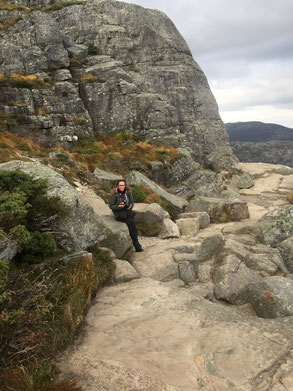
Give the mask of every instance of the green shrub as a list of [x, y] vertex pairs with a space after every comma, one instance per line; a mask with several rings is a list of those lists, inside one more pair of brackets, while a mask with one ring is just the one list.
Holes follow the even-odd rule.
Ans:
[[98, 54], [98, 49], [93, 43], [89, 43], [88, 46], [88, 54], [90, 55], [94, 55]]
[[137, 184], [138, 185], [131, 185], [133, 198], [135, 203], [144, 203], [146, 200], [145, 188], [141, 185]]
[[0, 194], [0, 225], [6, 232], [17, 225], [23, 223], [28, 212], [28, 208], [32, 206], [27, 202], [27, 198], [24, 192], [9, 192], [7, 191]]
[[23, 245], [23, 251], [21, 255], [22, 257], [22, 262], [35, 263], [39, 263], [40, 259], [44, 259], [54, 254], [56, 249], [56, 243], [54, 239], [52, 234], [47, 232], [43, 233], [39, 232], [40, 231], [36, 231], [31, 233], [30, 237]]
[[95, 139], [92, 137], [85, 136], [81, 136], [78, 141], [75, 148], [75, 151], [80, 154], [84, 155], [99, 154], [100, 151], [96, 143], [95, 144]]
[[52, 234], [47, 232], [39, 232], [42, 231], [49, 231], [51, 222], [58, 217], [65, 217], [68, 213], [68, 208], [58, 196], [50, 197], [46, 195], [48, 185], [46, 181], [42, 179], [34, 179], [29, 175], [19, 171], [0, 171], [0, 229], [3, 237], [15, 239], [20, 246], [20, 251], [14, 259], [18, 262], [23, 262], [36, 263], [49, 256], [53, 255], [56, 249], [56, 244]]

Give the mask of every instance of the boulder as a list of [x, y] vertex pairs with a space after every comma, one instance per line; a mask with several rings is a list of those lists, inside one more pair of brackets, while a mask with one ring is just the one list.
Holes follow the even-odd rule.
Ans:
[[186, 212], [205, 212], [209, 215], [212, 222], [214, 222], [224, 209], [225, 204], [225, 200], [220, 198], [201, 196], [197, 196], [197, 197], [191, 200], [188, 205], [186, 209]]
[[107, 234], [104, 239], [99, 241], [99, 245], [103, 246], [112, 250], [117, 258], [123, 257], [126, 252], [131, 248], [132, 244], [127, 225], [125, 223], [116, 221], [113, 214], [108, 206], [101, 197], [97, 196], [94, 192], [87, 189], [81, 189], [79, 195], [82, 200], [92, 207], [95, 214], [99, 216], [107, 230]]
[[127, 178], [127, 183], [132, 184], [141, 184], [148, 187], [157, 194], [163, 199], [168, 202], [180, 212], [183, 212], [188, 203], [185, 199], [179, 197], [169, 193], [154, 182], [149, 179], [138, 171], [131, 171]]
[[229, 237], [225, 240], [221, 253], [225, 256], [232, 254], [236, 255], [240, 260], [245, 261], [250, 255], [250, 246], [244, 244], [238, 241], [236, 237], [236, 240]]
[[176, 223], [179, 228], [181, 236], [182, 235], [191, 235], [196, 236], [199, 231], [200, 227], [199, 218], [182, 218], [184, 219], [180, 219], [176, 220]]
[[134, 217], [136, 224], [137, 228], [141, 231], [147, 236], [154, 236], [158, 235], [162, 228], [163, 220], [165, 218], [166, 214], [165, 210], [157, 203], [150, 204], [140, 203], [136, 203], [134, 206], [135, 217]]
[[264, 272], [267, 277], [270, 273], [271, 275], [277, 272], [278, 268], [278, 265], [277, 265], [268, 259], [267, 260], [267, 255], [263, 254], [250, 254], [245, 260], [245, 265], [251, 269], [252, 269]]
[[163, 218], [161, 229], [158, 236], [162, 239], [173, 238], [179, 238], [180, 236], [180, 232], [178, 226], [172, 220], [168, 218]]
[[224, 212], [227, 216], [228, 221], [237, 221], [249, 218], [249, 214], [248, 207], [247, 203], [244, 201], [237, 200], [233, 201], [228, 201], [225, 203]]
[[206, 283], [211, 281], [214, 260], [212, 259], [202, 263], [201, 263], [198, 265], [197, 276], [199, 282], [202, 283]]
[[205, 212], [184, 212], [186, 213], [182, 213], [178, 214], [176, 218], [178, 219], [189, 218], [197, 218], [199, 219], [200, 229], [204, 229], [208, 227], [210, 224], [210, 219], [209, 215]]
[[178, 263], [179, 274], [179, 278], [184, 282], [187, 283], [191, 283], [196, 281], [196, 273], [195, 268], [193, 263], [187, 261], [183, 261]]
[[73, 58], [81, 62], [85, 61], [86, 58], [88, 53], [88, 47], [84, 45], [74, 45], [69, 47], [68, 46], [67, 50], [70, 58]]
[[258, 316], [265, 318], [272, 318], [288, 316], [293, 316], [293, 280], [284, 277], [276, 276], [264, 278], [248, 285], [247, 289], [248, 301], [253, 307]]
[[114, 273], [114, 281], [117, 283], [121, 283], [129, 281], [136, 278], [139, 278], [139, 275], [130, 263], [124, 260], [114, 259], [114, 263], [116, 267]]
[[254, 182], [252, 178], [249, 174], [245, 173], [241, 175], [238, 182], [238, 188], [241, 189], [247, 189], [251, 188], [254, 184]]
[[196, 241], [200, 244], [199, 251], [197, 257], [197, 259], [201, 262], [203, 262], [210, 259], [215, 255], [219, 253], [222, 249], [225, 241], [223, 235], [220, 233], [208, 233], [202, 232], [197, 236]]
[[97, 168], [94, 171], [94, 176], [99, 180], [102, 182], [105, 182], [111, 184], [116, 184], [117, 181], [121, 179], [121, 175], [111, 173]]
[[293, 205], [286, 205], [279, 208], [269, 212], [260, 219], [258, 223], [258, 234], [261, 240], [266, 244], [272, 247], [276, 247], [277, 245], [293, 235]]
[[18, 169], [36, 178], [46, 179], [49, 185], [48, 190], [48, 196], [59, 196], [69, 208], [69, 214], [66, 218], [60, 219], [54, 223], [54, 227], [51, 227], [55, 233], [58, 246], [70, 252], [85, 249], [94, 244], [102, 242], [110, 233], [98, 214], [94, 213], [92, 207], [82, 200], [77, 192], [68, 182], [63, 176], [59, 174], [49, 167], [36, 162], [11, 161], [7, 163], [0, 164], [0, 170], [7, 170], [9, 171]]
[[163, 251], [163, 252], [158, 249], [153, 250], [152, 247], [147, 247], [143, 253], [137, 253], [133, 254], [131, 258], [131, 262], [134, 268], [141, 277], [145, 277], [161, 281], [168, 281], [180, 278], [179, 277], [179, 273], [178, 266], [174, 260], [173, 256], [171, 251]]
[[67, 69], [59, 69], [54, 72], [54, 80], [57, 81], [64, 81], [72, 79], [72, 76], [69, 70]]
[[236, 255], [232, 254], [227, 256], [222, 260], [221, 264], [215, 267], [213, 275], [214, 289], [215, 298], [224, 300], [237, 305], [243, 304], [247, 302], [246, 288], [248, 284], [257, 281], [260, 277], [254, 272], [247, 267]]
[[244, 219], [249, 217], [248, 208], [247, 203], [238, 199], [230, 200], [220, 198], [197, 195], [196, 197], [189, 202], [186, 212], [205, 212], [209, 215], [212, 222], [221, 222], [236, 221]]
[[281, 271], [285, 273], [289, 273], [289, 272], [283, 261], [280, 251], [277, 249], [270, 248], [270, 247], [258, 244], [250, 248], [251, 254], [246, 257], [244, 261], [249, 268], [257, 270], [263, 270], [270, 274], [274, 272]]
[[293, 236], [290, 237], [283, 241], [278, 245], [278, 248], [280, 251], [285, 264], [290, 273], [293, 273]]

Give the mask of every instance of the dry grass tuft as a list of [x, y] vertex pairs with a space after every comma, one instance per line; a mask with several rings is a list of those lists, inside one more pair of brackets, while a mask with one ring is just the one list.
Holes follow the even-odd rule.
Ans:
[[291, 193], [289, 193], [286, 198], [287, 201], [291, 204], [293, 204], [293, 192]]
[[11, 133], [7, 131], [4, 131], [0, 132], [0, 149], [11, 149], [17, 152], [17, 151], [22, 152], [25, 150], [30, 152], [37, 153], [41, 152], [42, 148], [39, 144], [34, 143], [31, 139], [27, 139]]
[[76, 145], [72, 150], [71, 157], [81, 163], [86, 168], [95, 166], [106, 170], [115, 171], [122, 175], [126, 173], [133, 168], [133, 164], [138, 163], [146, 165], [151, 161], [159, 161], [164, 164], [173, 162], [181, 156], [175, 148], [162, 146], [155, 146], [148, 143], [139, 141], [132, 133], [122, 132], [108, 134], [100, 133], [95, 135], [95, 137], [81, 137]]
[[7, 1], [0, 1], [0, 10], [15, 11], [22, 11], [26, 13], [29, 13], [30, 11], [31, 10], [27, 7], [15, 4], [8, 3]]
[[95, 83], [96, 82], [100, 83], [104, 83], [104, 79], [103, 81], [100, 77], [92, 75], [83, 75], [77, 80], [79, 84]]
[[18, 21], [22, 19], [22, 16], [18, 16], [16, 17], [11, 19], [7, 21], [7, 22], [0, 26], [0, 31], [4, 31], [15, 25]]
[[14, 87], [19, 88], [38, 89], [50, 88], [51, 84], [43, 79], [31, 74], [30, 75], [11, 73], [13, 74], [4, 74], [0, 73], [0, 87]]
[[38, 115], [46, 116], [47, 114], [46, 108], [43, 106], [39, 106], [37, 112]]

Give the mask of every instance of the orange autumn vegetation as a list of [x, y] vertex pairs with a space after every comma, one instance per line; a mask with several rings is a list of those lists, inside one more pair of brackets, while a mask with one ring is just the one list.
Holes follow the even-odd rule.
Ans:
[[6, 74], [0, 73], [0, 87], [13, 87], [22, 88], [37, 89], [48, 88], [50, 87], [50, 83], [46, 82], [43, 78], [39, 78], [35, 75], [31, 74], [30, 75], [11, 73], [13, 74]]
[[87, 137], [81, 138], [77, 145], [73, 149], [72, 153], [75, 158], [84, 162], [97, 164], [100, 168], [105, 168], [110, 165], [115, 160], [119, 160], [123, 159], [123, 163], [130, 163], [135, 160], [145, 164], [147, 164], [151, 161], [159, 161], [163, 163], [169, 162], [174, 162], [180, 155], [176, 148], [171, 147], [150, 145], [148, 142], [137, 140], [135, 136], [131, 133], [123, 132], [119, 132], [110, 134], [100, 133], [96, 134], [95, 137]]

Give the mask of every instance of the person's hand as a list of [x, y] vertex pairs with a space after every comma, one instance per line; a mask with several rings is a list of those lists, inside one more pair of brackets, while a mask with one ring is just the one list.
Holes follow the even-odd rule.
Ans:
[[119, 208], [124, 208], [126, 206], [124, 205], [119, 204], [118, 207]]
[[132, 208], [132, 205], [131, 205], [127, 208], [128, 210]]

